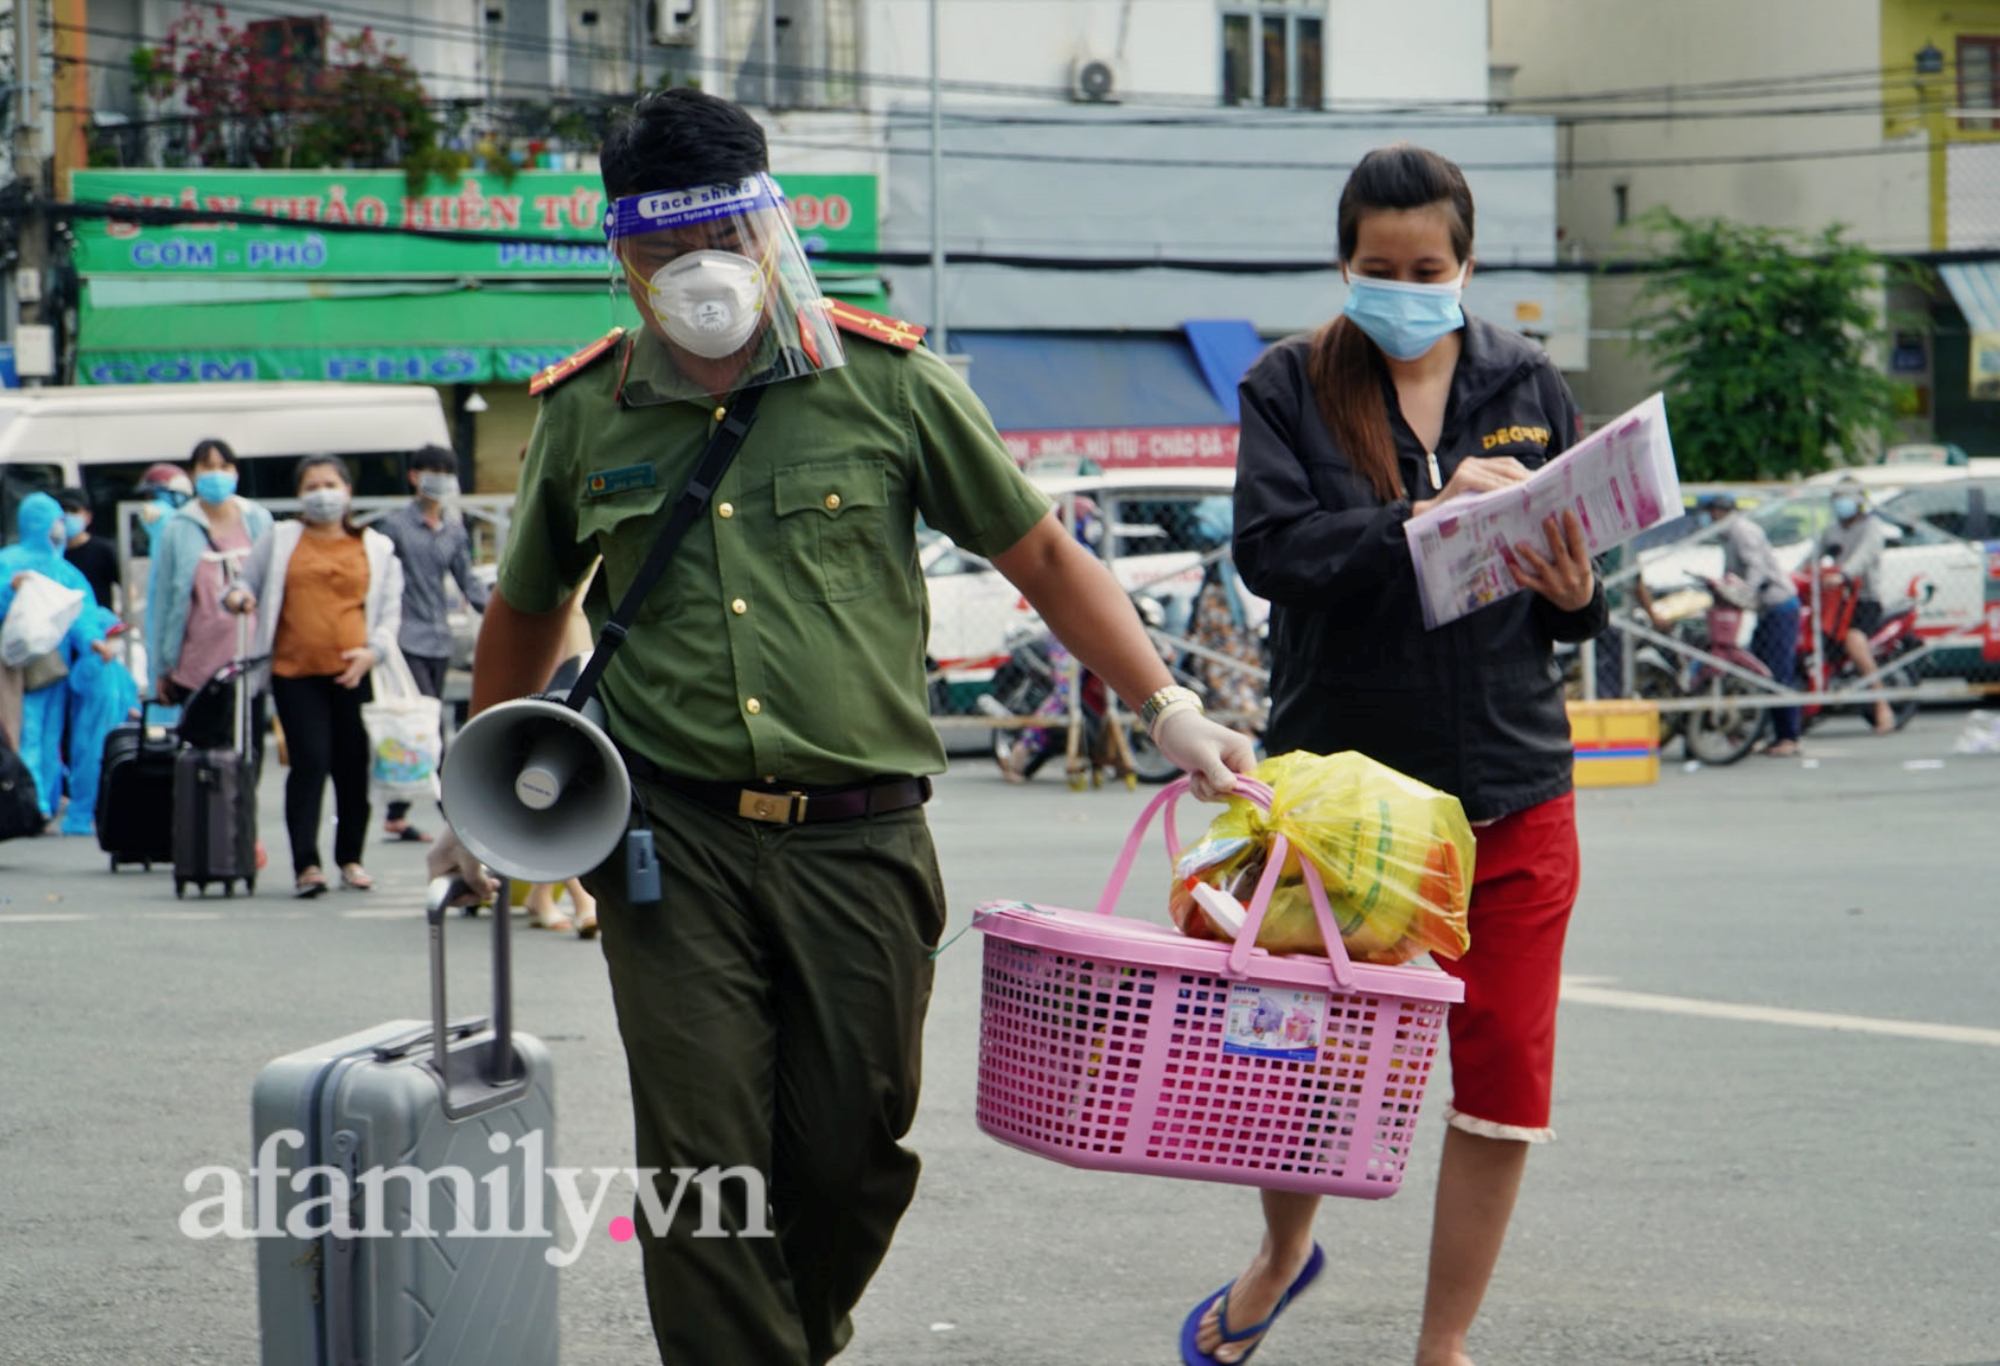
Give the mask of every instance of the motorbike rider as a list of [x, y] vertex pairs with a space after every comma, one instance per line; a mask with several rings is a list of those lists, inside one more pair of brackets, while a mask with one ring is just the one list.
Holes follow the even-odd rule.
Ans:
[[[1888, 541], [1882, 524], [1868, 511], [1858, 485], [1844, 484], [1837, 488], [1830, 503], [1835, 522], [1824, 529], [1817, 539], [1808, 563], [1816, 568], [1829, 558], [1844, 580], [1854, 585], [1858, 595], [1851, 621], [1842, 644], [1850, 661], [1865, 680], [1879, 672], [1869, 640], [1884, 618], [1881, 584], [1882, 557]], [[1878, 698], [1875, 704], [1874, 729], [1878, 735], [1895, 730], [1894, 715], [1888, 701]]]
[[[1697, 515], [1719, 528], [1717, 538], [1724, 551], [1724, 574], [1741, 580], [1754, 597], [1757, 619], [1749, 647], [1752, 654], [1769, 669], [1774, 681], [1789, 689], [1796, 688], [1800, 602], [1791, 577], [1780, 566], [1765, 531], [1752, 519], [1735, 515], [1738, 504], [1727, 491], [1703, 494], [1697, 501]], [[1797, 755], [1803, 719], [1798, 707], [1773, 709], [1773, 740], [1764, 752], [1773, 758]]]

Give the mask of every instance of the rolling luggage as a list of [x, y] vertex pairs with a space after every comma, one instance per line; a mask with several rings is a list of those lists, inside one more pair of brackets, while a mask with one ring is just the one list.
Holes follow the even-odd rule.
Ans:
[[[239, 618], [239, 657], [216, 672], [183, 710], [179, 735], [186, 744], [175, 758], [173, 780], [173, 857], [176, 897], [181, 897], [191, 882], [205, 895], [210, 882], [220, 882], [225, 896], [233, 896], [235, 882], [242, 881], [246, 894], [254, 893], [257, 871], [255, 857], [257, 813], [256, 772], [251, 732], [251, 689], [260, 660], [247, 660], [247, 618]], [[199, 717], [232, 710], [232, 742], [213, 733], [218, 727], [193, 728]]]
[[38, 794], [31, 772], [10, 743], [5, 731], [0, 729], [0, 841], [40, 834], [45, 824], [40, 813]]
[[95, 817], [98, 842], [114, 872], [123, 864], [140, 863], [149, 871], [154, 863], [171, 863], [174, 857], [174, 772], [178, 741], [174, 728], [149, 718], [116, 725], [106, 736]]
[[558, 1348], [557, 1269], [549, 1260], [557, 1204], [542, 1175], [556, 1161], [552, 1061], [540, 1040], [512, 1032], [508, 915], [493, 916], [493, 1018], [446, 1022], [444, 911], [458, 884], [433, 881], [427, 905], [431, 976], [431, 1022], [395, 1021], [275, 1060], [261, 1071], [252, 1094], [257, 1167], [325, 1168], [302, 1193], [283, 1175], [258, 1188], [263, 1234], [257, 1241], [262, 1366], [555, 1366]]

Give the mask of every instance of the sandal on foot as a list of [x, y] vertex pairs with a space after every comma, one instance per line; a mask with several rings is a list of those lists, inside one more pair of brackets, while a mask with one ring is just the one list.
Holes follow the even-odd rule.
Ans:
[[359, 864], [344, 866], [341, 871], [341, 885], [344, 890], [363, 892], [373, 891], [374, 880]]
[[1257, 1324], [1232, 1331], [1227, 1324], [1228, 1298], [1235, 1282], [1224, 1286], [1217, 1294], [1204, 1298], [1185, 1320], [1181, 1337], [1181, 1359], [1185, 1366], [1231, 1366], [1216, 1357], [1201, 1351], [1198, 1344], [1201, 1323], [1210, 1308], [1218, 1306], [1218, 1321], [1222, 1344], [1234, 1344], [1257, 1339], [1237, 1360], [1234, 1366], [1248, 1362], [1262, 1344], [1262, 1336], [1270, 1330], [1294, 1298], [1310, 1286], [1324, 1267], [1323, 1249], [1316, 1242], [1307, 1262], [1268, 1316]]
[[324, 876], [315, 872], [310, 874], [301, 874], [295, 880], [294, 897], [298, 899], [315, 898], [328, 892], [330, 886]]
[[594, 912], [577, 920], [575, 930], [579, 937], [586, 940], [595, 938], [598, 933], [598, 921]]
[[546, 913], [539, 910], [531, 911], [529, 917], [531, 927], [537, 929], [560, 931], [567, 931], [573, 928], [573, 923], [570, 917], [559, 909], [551, 907]]
[[411, 824], [405, 824], [400, 830], [383, 832], [388, 839], [398, 842], [429, 843], [434, 841], [433, 835]]

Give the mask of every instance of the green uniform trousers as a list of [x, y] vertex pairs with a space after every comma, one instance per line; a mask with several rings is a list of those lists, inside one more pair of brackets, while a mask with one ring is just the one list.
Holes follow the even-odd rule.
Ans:
[[621, 853], [590, 878], [630, 1075], [639, 1166], [655, 1168], [662, 1207], [672, 1203], [678, 1169], [753, 1167], [767, 1179], [769, 1237], [735, 1236], [745, 1225], [745, 1181], [719, 1181], [725, 1237], [694, 1235], [701, 1222], [700, 1190], [689, 1182], [666, 1236], [655, 1236], [641, 1208], [635, 1208], [652, 1323], [664, 1366], [817, 1366], [840, 1352], [852, 1335], [850, 1312], [879, 1265], [918, 1182], [919, 1159], [901, 1145], [918, 1105], [922, 1029], [946, 904], [922, 808], [841, 822], [788, 826], [751, 822], [643, 783], [636, 785], [651, 820], [664, 891], [660, 903], [634, 906], [626, 899]]

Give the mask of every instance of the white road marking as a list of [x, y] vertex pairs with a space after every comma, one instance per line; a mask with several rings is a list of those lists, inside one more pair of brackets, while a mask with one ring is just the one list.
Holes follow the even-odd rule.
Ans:
[[139, 918], [170, 921], [209, 921], [223, 919], [223, 913], [219, 911], [151, 911], [139, 913]]
[[96, 918], [90, 914], [78, 913], [22, 913], [18, 914], [0, 914], [0, 923], [29, 923], [82, 921]]
[[2000, 1048], [2000, 1029], [1962, 1026], [1731, 1003], [1612, 989], [1595, 984], [1614, 978], [1564, 978], [1560, 998], [1566, 1002], [1726, 1020], [1981, 1045]]
[[424, 912], [420, 909], [413, 910], [406, 907], [393, 908], [348, 910], [339, 912], [341, 918], [360, 919], [379, 919], [383, 920], [398, 919], [423, 918]]

